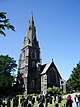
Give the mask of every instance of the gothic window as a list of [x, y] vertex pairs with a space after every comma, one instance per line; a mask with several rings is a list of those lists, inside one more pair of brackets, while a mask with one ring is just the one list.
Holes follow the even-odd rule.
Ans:
[[31, 28], [33, 27], [29, 26], [29, 30], [33, 29]]
[[52, 74], [51, 78], [51, 82], [53, 80], [56, 84], [56, 74], [54, 69], [52, 67], [51, 72], [51, 76]]
[[30, 44], [30, 42], [31, 42], [29, 38], [28, 39], [28, 44]]
[[33, 49], [32, 54], [32, 58], [35, 59], [36, 57], [36, 51], [35, 53]]
[[34, 50], [32, 53], [32, 58], [34, 58], [35, 57]]
[[32, 67], [35, 67], [35, 61], [32, 61]]
[[52, 67], [48, 73], [48, 82], [49, 84], [53, 84], [56, 83], [56, 76], [55, 72], [53, 68]]
[[37, 58], [37, 55], [35, 51], [35, 58]]

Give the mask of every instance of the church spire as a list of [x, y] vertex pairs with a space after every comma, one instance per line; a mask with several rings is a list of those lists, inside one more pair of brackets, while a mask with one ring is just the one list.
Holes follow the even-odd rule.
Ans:
[[27, 43], [27, 44], [31, 46], [35, 46], [35, 44], [38, 48], [38, 42], [36, 36], [36, 28], [34, 23], [33, 14], [32, 14], [29, 21], [26, 35]]
[[36, 37], [36, 30], [34, 22], [33, 15], [31, 15], [28, 25], [27, 32], [26, 31], [26, 36], [24, 37], [23, 48], [22, 46], [19, 62], [19, 66], [18, 71], [23, 74], [23, 77], [25, 86], [25, 90], [27, 90], [27, 93], [34, 93], [38, 91], [39, 90], [40, 90], [39, 82], [37, 85], [37, 82], [41, 80], [39, 78], [40, 74], [40, 70], [39, 72], [40, 69], [39, 68], [41, 67], [37, 66], [40, 62], [40, 51], [39, 44]]
[[29, 22], [32, 26], [34, 24], [33, 13], [31, 13], [31, 16]]

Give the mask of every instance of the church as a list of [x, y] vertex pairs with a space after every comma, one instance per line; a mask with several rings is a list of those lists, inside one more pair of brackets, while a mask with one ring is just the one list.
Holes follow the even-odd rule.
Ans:
[[41, 62], [40, 54], [41, 54], [40, 52], [39, 41], [37, 41], [36, 31], [35, 22], [34, 24], [33, 14], [30, 18], [27, 29], [26, 34], [24, 38], [20, 54], [19, 61], [18, 72], [22, 73], [23, 74], [22, 76], [24, 81], [25, 91], [28, 94], [39, 93], [43, 93], [45, 94], [47, 89], [50, 87], [51, 87], [55, 86], [60, 87], [60, 81], [62, 78], [56, 66], [53, 61], [53, 60], [50, 62], [43, 65]]

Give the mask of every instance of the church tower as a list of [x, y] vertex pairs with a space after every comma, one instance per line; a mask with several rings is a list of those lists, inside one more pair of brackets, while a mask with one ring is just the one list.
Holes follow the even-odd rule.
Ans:
[[20, 57], [19, 59], [19, 63], [18, 72], [22, 73], [23, 75], [24, 83], [25, 87], [25, 91], [29, 94], [33, 93], [37, 93], [40, 92], [40, 86], [41, 88], [40, 81], [40, 61], [41, 63], [40, 58], [40, 51], [39, 44], [37, 40], [36, 33], [36, 28], [34, 22], [33, 16], [31, 16], [29, 22], [28, 27], [26, 32], [26, 36], [24, 38], [23, 45], [21, 51]]

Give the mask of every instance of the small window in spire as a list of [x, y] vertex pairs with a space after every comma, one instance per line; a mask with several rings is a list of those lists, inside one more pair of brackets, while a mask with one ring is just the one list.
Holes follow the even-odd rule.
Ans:
[[30, 44], [30, 42], [31, 42], [29, 38], [28, 39], [28, 44]]
[[31, 28], [33, 27], [29, 26], [29, 30], [33, 29]]

